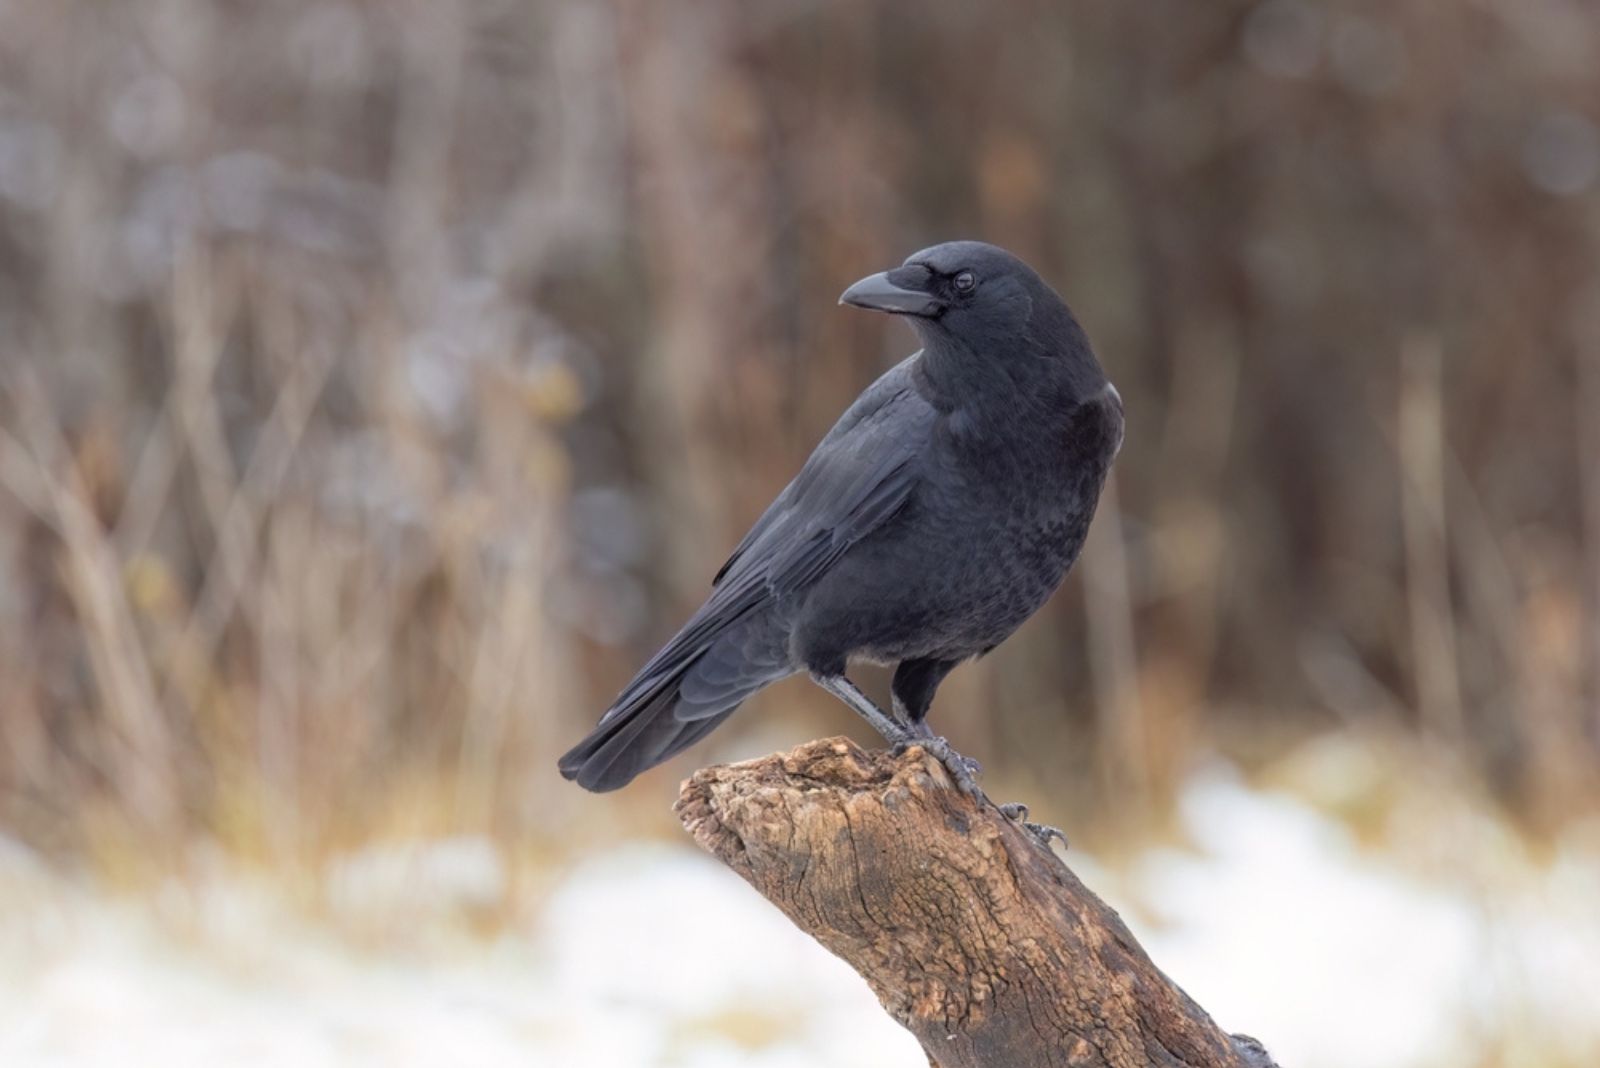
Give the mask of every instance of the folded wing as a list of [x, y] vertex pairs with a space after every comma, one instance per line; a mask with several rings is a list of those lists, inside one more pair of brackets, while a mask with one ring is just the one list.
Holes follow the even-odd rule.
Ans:
[[788, 655], [787, 626], [780, 609], [788, 596], [802, 592], [855, 544], [892, 518], [912, 496], [919, 478], [919, 462], [936, 414], [912, 386], [913, 356], [883, 376], [856, 401], [819, 445], [795, 479], [759, 519], [719, 571], [707, 601], [629, 683], [592, 734], [560, 760], [561, 773], [590, 789], [613, 789], [700, 739], [754, 691], [793, 672]]

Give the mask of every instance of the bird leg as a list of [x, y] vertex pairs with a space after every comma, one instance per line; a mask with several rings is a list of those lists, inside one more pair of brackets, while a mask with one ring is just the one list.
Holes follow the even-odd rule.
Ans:
[[1038, 843], [1048, 850], [1052, 839], [1060, 839], [1063, 849], [1069, 848], [1068, 840], [1064, 832], [1054, 826], [1031, 822], [1027, 818], [1029, 811], [1025, 804], [1018, 802], [998, 806], [1001, 813], [1019, 824], [1033, 836]]
[[893, 716], [900, 724], [904, 725], [913, 736], [921, 738], [932, 738], [932, 732], [925, 719], [913, 716], [898, 694], [891, 692]]
[[[974, 798], [985, 798], [974, 777], [982, 770], [977, 762], [956, 752], [943, 737], [933, 736], [925, 721], [905, 722], [884, 712], [843, 675], [812, 674], [812, 678], [817, 684], [842, 701], [877, 731], [898, 754], [912, 745], [918, 745], [941, 763], [961, 790]], [[897, 706], [896, 711], [903, 714], [903, 708]]]
[[913, 740], [914, 736], [907, 727], [885, 713], [844, 675], [825, 675], [813, 673], [812, 678], [817, 684], [843, 702], [861, 717], [892, 745], [903, 745]]
[[[891, 694], [893, 715], [886, 714], [845, 676], [812, 674], [813, 681], [843, 702], [871, 725], [888, 742], [897, 755], [912, 745], [920, 746], [945, 767], [958, 788], [974, 798], [988, 800], [975, 779], [982, 769], [977, 761], [957, 753], [944, 737], [934, 735], [925, 718], [913, 716], [898, 694]], [[1052, 839], [1059, 839], [1066, 849], [1068, 841], [1064, 833], [1055, 827], [1027, 821], [1028, 809], [1022, 802], [999, 806], [999, 811], [1023, 827], [1045, 848], [1049, 850]]]

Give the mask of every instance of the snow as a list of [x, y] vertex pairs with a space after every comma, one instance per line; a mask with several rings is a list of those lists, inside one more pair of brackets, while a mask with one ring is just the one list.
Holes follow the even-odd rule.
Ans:
[[[796, 930], [735, 876], [687, 846], [632, 843], [576, 860], [526, 912], [482, 935], [462, 918], [518, 899], [512, 864], [490, 840], [464, 838], [370, 847], [328, 866], [318, 908], [295, 907], [267, 881], [226, 869], [131, 902], [53, 875], [21, 846], [0, 838], [0, 1064], [48, 1068], [139, 1065], [344, 1066], [782, 1068], [822, 1065], [922, 1068], [925, 1062], [912, 1039], [883, 1015], [863, 980]], [[1152, 847], [1113, 867], [1074, 852], [1074, 867], [1119, 909], [1160, 965], [1226, 1027], [1256, 1034], [1282, 1063], [1300, 1068], [1410, 1068], [1455, 1063], [1514, 1064], [1596, 1063], [1600, 1046], [1600, 850], [1579, 834], [1536, 864], [1509, 849], [1486, 877], [1445, 876], [1364, 846], [1344, 824], [1295, 796], [1248, 786], [1223, 768], [1195, 778], [1180, 806], [1188, 848]]]
[[633, 844], [581, 862], [570, 871], [531, 924], [490, 939], [450, 936], [451, 914], [473, 909], [505, 878], [490, 842], [455, 839], [408, 848], [370, 848], [330, 867], [327, 901], [345, 927], [357, 888], [375, 901], [368, 926], [431, 922], [439, 931], [407, 931], [400, 949], [364, 949], [302, 915], [240, 875], [195, 890], [171, 887], [152, 905], [96, 897], [57, 881], [25, 861], [0, 885], [0, 1038], [0, 1065], [76, 1068], [107, 1066], [440, 1066], [480, 1068], [544, 1063], [568, 1068], [672, 1064], [683, 1068], [918, 1065], [916, 1043], [882, 1014], [865, 983], [709, 858], [683, 848]]
[[1133, 893], [1164, 921], [1158, 930], [1140, 933], [1153, 957], [1220, 1021], [1255, 1033], [1282, 1063], [1311, 1068], [1357, 1065], [1379, 1068], [1495, 1062], [1488, 1049], [1517, 1049], [1537, 1063], [1598, 1063], [1600, 1059], [1600, 852], [1578, 833], [1547, 864], [1536, 865], [1507, 846], [1503, 830], [1488, 820], [1445, 817], [1428, 837], [1442, 854], [1475, 859], [1486, 872], [1454, 871], [1448, 879], [1418, 877], [1396, 858], [1364, 852], [1349, 829], [1286, 795], [1255, 793], [1225, 773], [1192, 781], [1182, 801], [1184, 822], [1199, 853], [1151, 852], [1137, 864]]

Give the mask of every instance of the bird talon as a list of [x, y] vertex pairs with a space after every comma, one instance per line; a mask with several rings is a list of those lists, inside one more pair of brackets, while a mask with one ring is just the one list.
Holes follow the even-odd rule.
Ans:
[[1052, 839], [1059, 839], [1064, 849], [1069, 848], [1068, 840], [1064, 832], [1054, 826], [1028, 821], [1029, 810], [1027, 805], [1019, 802], [998, 805], [998, 811], [1008, 819], [1018, 824], [1025, 830], [1041, 845], [1049, 850]]
[[1059, 839], [1064, 850], [1070, 849], [1070, 845], [1066, 835], [1059, 828], [1049, 825], [1031, 822], [1024, 820], [1021, 825], [1034, 837], [1035, 841], [1047, 850], [1051, 849], [1051, 839]]
[[944, 737], [936, 736], [917, 740], [915, 744], [919, 745], [944, 767], [955, 785], [964, 793], [976, 799], [983, 799], [984, 795], [975, 778], [981, 771], [981, 766], [978, 762], [955, 751]]

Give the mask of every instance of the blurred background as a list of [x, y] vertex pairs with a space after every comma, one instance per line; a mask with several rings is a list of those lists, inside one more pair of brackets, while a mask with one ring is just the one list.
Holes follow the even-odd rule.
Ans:
[[799, 681], [776, 686], [687, 756], [602, 799], [560, 781], [553, 763], [702, 596], [723, 557], [857, 392], [914, 346], [904, 324], [833, 306], [844, 286], [938, 240], [974, 236], [1013, 248], [1068, 297], [1127, 403], [1128, 436], [1084, 558], [1053, 602], [999, 651], [946, 683], [933, 722], [985, 766], [988, 789], [1067, 829], [1080, 873], [1122, 909], [1159, 962], [1227, 1027], [1258, 1034], [1286, 1066], [1592, 1065], [1600, 1055], [1600, 12], [1571, 0], [961, 3], [479, 0], [0, 0], [0, 1032], [5, 1064], [921, 1065], [915, 1044], [879, 1013], [866, 987], [689, 844], [668, 809], [693, 768], [861, 728], [834, 700]]

